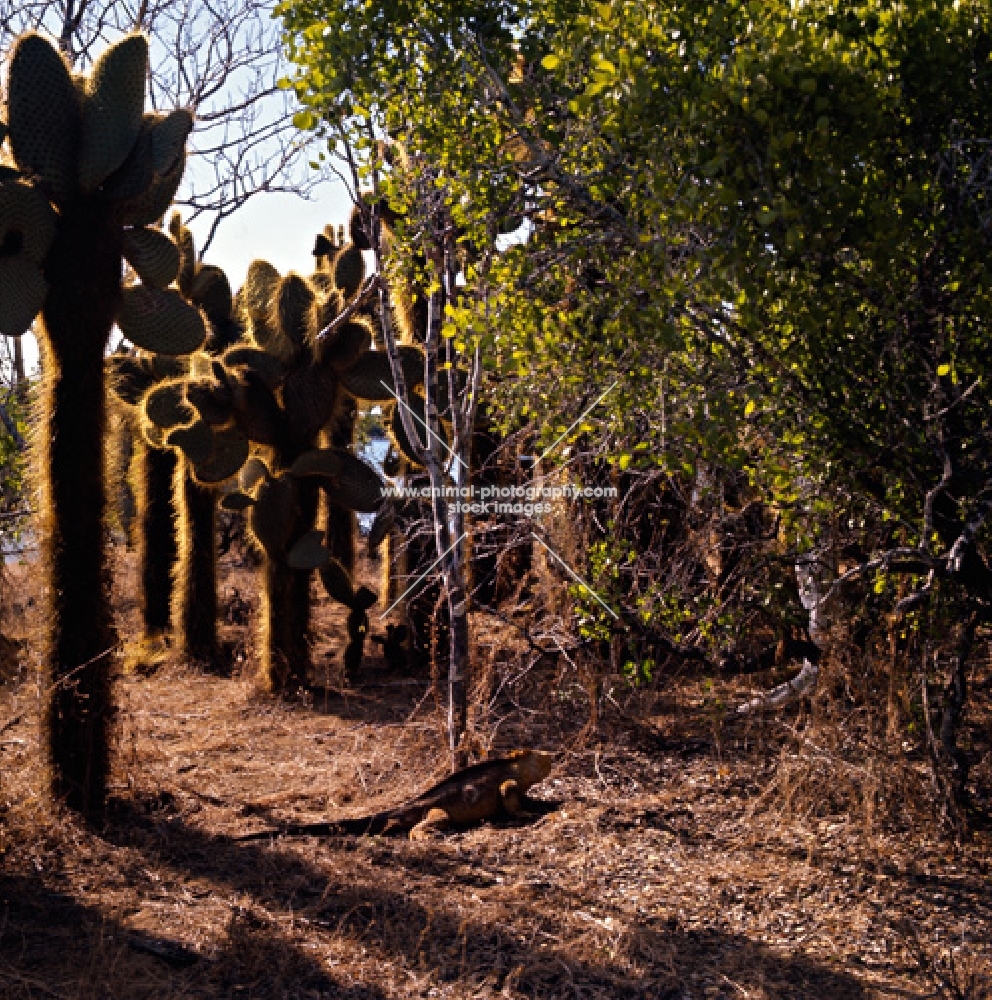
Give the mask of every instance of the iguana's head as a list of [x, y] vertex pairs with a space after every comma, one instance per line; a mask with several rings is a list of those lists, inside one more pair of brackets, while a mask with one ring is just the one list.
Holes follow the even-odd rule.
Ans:
[[522, 782], [528, 786], [538, 783], [548, 776], [552, 769], [554, 762], [554, 755], [548, 752], [526, 749], [514, 750], [509, 756], [512, 760]]

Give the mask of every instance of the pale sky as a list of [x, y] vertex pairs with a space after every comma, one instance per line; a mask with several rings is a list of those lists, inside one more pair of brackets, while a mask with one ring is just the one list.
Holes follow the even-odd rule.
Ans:
[[[205, 263], [216, 264], [225, 270], [234, 290], [242, 285], [249, 263], [258, 258], [266, 259], [282, 273], [293, 270], [306, 275], [313, 270], [314, 259], [311, 253], [316, 235], [329, 223], [347, 223], [351, 208], [351, 202], [342, 184], [329, 183], [317, 190], [313, 202], [288, 194], [259, 194], [232, 216], [222, 222], [214, 240], [203, 259]], [[191, 226], [199, 250], [202, 245], [206, 230], [195, 222]]]

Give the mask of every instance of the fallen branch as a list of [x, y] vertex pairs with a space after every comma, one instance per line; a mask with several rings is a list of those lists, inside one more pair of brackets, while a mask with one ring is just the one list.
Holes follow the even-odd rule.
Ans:
[[757, 711], [779, 709], [801, 698], [814, 688], [818, 680], [819, 666], [807, 659], [799, 673], [793, 678], [766, 692], [761, 693], [736, 708], [731, 714], [744, 715]]

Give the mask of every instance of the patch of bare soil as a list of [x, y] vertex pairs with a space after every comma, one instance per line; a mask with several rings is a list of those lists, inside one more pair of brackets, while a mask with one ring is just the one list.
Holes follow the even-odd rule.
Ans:
[[[582, 733], [583, 706], [562, 686], [558, 707], [510, 704], [490, 734], [494, 753], [519, 744], [558, 751], [558, 767], [536, 794], [559, 805], [536, 821], [471, 829], [424, 842], [387, 838], [307, 838], [238, 843], [232, 838], [276, 822], [358, 815], [400, 802], [445, 774], [442, 727], [426, 678], [391, 675], [375, 663], [353, 691], [330, 684], [309, 703], [286, 704], [258, 697], [251, 679], [251, 625], [229, 624], [235, 668], [231, 676], [207, 676], [171, 663], [152, 676], [119, 678], [120, 742], [112, 815], [98, 830], [51, 812], [45, 804], [38, 731], [39, 688], [29, 663], [0, 689], [0, 724], [17, 719], [0, 737], [0, 997], [7, 998], [447, 998], [874, 998], [991, 995], [992, 909], [988, 832], [956, 848], [890, 807], [885, 824], [851, 807], [851, 793], [883, 802], [889, 776], [812, 737], [796, 740], [780, 722], [722, 724], [710, 709], [714, 691], [688, 687], [632, 718], [615, 715], [596, 739]], [[254, 607], [248, 574], [229, 574], [225, 586]], [[123, 622], [133, 617], [125, 576], [118, 595]], [[22, 607], [21, 626], [30, 632], [30, 608]]]

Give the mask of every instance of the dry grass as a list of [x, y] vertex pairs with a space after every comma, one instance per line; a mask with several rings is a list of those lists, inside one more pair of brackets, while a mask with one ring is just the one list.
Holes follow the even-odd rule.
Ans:
[[[374, 660], [357, 690], [342, 689], [326, 640], [317, 652], [328, 682], [311, 704], [288, 705], [257, 697], [251, 678], [252, 642], [243, 625], [231, 624], [226, 637], [240, 649], [232, 677], [206, 676], [172, 662], [152, 675], [119, 678], [120, 720], [114, 807], [106, 826], [92, 830], [48, 809], [38, 757], [38, 689], [28, 663], [0, 688], [0, 722], [21, 717], [0, 739], [0, 998], [431, 998], [777, 998], [988, 997], [992, 986], [992, 907], [987, 830], [960, 848], [940, 840], [915, 818], [915, 762], [866, 757], [857, 718], [839, 727], [823, 716], [727, 723], [713, 707], [731, 702], [742, 690], [685, 683], [625, 714], [621, 688], [605, 688], [603, 728], [579, 738], [588, 712], [584, 692], [531, 669], [512, 692], [499, 693], [502, 681], [523, 671], [522, 652], [481, 628], [491, 658], [475, 729], [480, 742], [496, 751], [519, 744], [559, 750], [559, 765], [540, 793], [561, 805], [536, 823], [480, 827], [425, 843], [383, 838], [332, 838], [237, 844], [232, 837], [278, 819], [357, 815], [401, 800], [429, 784], [445, 768], [441, 726], [427, 678], [390, 675]], [[30, 578], [14, 580], [13, 632], [30, 634]], [[116, 598], [123, 629], [136, 619], [127, 563], [117, 576]], [[223, 586], [252, 605], [250, 577], [227, 568]], [[326, 637], [335, 627], [337, 611], [321, 603], [317, 620]], [[988, 682], [979, 678], [979, 706], [989, 707]]]

